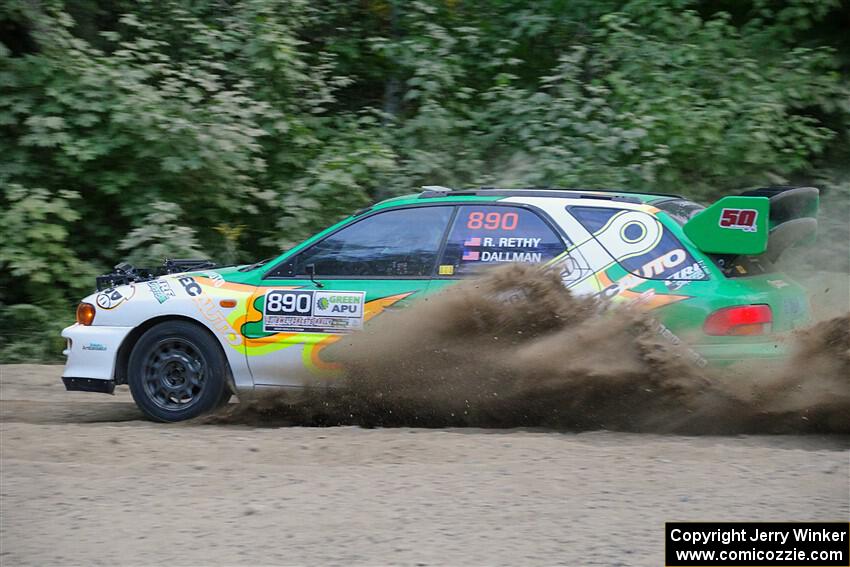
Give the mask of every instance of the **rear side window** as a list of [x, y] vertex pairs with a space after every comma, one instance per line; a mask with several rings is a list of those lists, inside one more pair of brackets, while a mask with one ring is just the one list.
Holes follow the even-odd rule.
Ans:
[[652, 215], [641, 211], [598, 207], [575, 206], [567, 208], [569, 212], [585, 227], [617, 262], [626, 270], [647, 279], [681, 280], [699, 280], [708, 279], [708, 275], [702, 265], [694, 259], [674, 234]]
[[441, 242], [453, 210], [452, 206], [432, 206], [385, 211], [365, 218], [348, 225], [301, 252], [293, 259], [283, 264], [272, 273], [272, 277], [303, 275], [307, 273], [306, 266], [313, 264], [318, 277], [431, 277]]
[[550, 260], [565, 250], [565, 241], [535, 212], [520, 207], [489, 205], [479, 206], [465, 205], [460, 206], [439, 265], [439, 274], [444, 276], [464, 274], [486, 265], [515, 262], [526, 263], [538, 263]]
[[653, 202], [652, 206], [660, 209], [666, 213], [680, 225], [683, 225], [700, 212], [706, 208], [702, 205], [683, 199], [671, 199], [667, 200]]

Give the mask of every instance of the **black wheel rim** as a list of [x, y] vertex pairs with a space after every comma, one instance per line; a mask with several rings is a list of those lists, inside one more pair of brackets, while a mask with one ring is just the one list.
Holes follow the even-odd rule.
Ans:
[[146, 358], [143, 370], [144, 389], [148, 398], [160, 408], [171, 411], [186, 409], [197, 403], [205, 385], [206, 363], [198, 348], [188, 340], [180, 338], [169, 338], [158, 343]]

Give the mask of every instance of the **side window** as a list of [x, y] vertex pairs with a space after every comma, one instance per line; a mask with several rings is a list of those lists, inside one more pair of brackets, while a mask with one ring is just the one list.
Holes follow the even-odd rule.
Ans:
[[671, 231], [652, 215], [645, 212], [612, 208], [580, 206], [572, 206], [567, 209], [596, 239], [617, 262], [626, 270], [647, 279], [688, 280], [700, 280], [708, 278], [703, 266], [695, 260]]
[[489, 264], [513, 262], [534, 263], [544, 262], [553, 258], [565, 250], [564, 240], [534, 212], [519, 207], [486, 205], [482, 206], [463, 205], [459, 208], [439, 266], [439, 275], [458, 275], [468, 273], [478, 267]]
[[453, 207], [447, 206], [435, 206], [386, 211], [365, 218], [345, 227], [308, 248], [274, 272], [272, 276], [305, 275], [307, 265], [313, 264], [318, 277], [338, 276], [383, 277], [428, 277], [432, 275], [441, 241], [451, 216]]
[[671, 199], [653, 203], [653, 206], [662, 210], [676, 222], [681, 226], [685, 224], [697, 214], [706, 208], [699, 204], [683, 199]]

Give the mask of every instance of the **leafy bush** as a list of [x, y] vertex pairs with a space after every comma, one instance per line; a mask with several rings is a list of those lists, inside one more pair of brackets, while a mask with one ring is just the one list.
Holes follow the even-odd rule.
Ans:
[[71, 233], [80, 216], [74, 205], [80, 199], [76, 192], [61, 190], [54, 196], [46, 189], [30, 189], [12, 183], [5, 190], [5, 206], [0, 213], [0, 225], [3, 231], [3, 249], [0, 258], [0, 287], [13, 298], [53, 308], [63, 305], [69, 296], [81, 293], [91, 285], [90, 280], [94, 273], [94, 268], [90, 263], [80, 260], [71, 244]]
[[0, 306], [0, 319], [5, 323], [0, 335], [0, 363], [30, 363], [40, 361], [58, 360], [66, 342], [59, 335], [62, 328], [72, 322], [73, 315], [69, 318], [67, 314], [57, 317], [42, 308], [33, 305], [22, 304], [5, 307]]
[[616, 187], [671, 192], [707, 199], [738, 187], [784, 182], [835, 184], [847, 173], [850, 121], [850, 48], [843, 27], [848, 7], [837, 0], [702, 2], [691, 0], [582, 0], [533, 4], [524, 0], [465, 1], [251, 0], [214, 4], [172, 0], [158, 2], [9, 0], [0, 7], [4, 33], [0, 47], [0, 228], [4, 245], [0, 261], [0, 302], [8, 305], [31, 304], [52, 313], [70, 313], [76, 300], [91, 287], [91, 276], [122, 260], [156, 264], [165, 256], [195, 255], [237, 263], [269, 256], [373, 200], [410, 192], [425, 184]]

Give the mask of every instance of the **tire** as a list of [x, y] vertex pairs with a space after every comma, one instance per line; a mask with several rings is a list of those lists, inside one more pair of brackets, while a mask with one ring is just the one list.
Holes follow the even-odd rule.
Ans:
[[195, 324], [184, 321], [168, 321], [154, 326], [143, 334], [131, 352], [128, 368], [128, 383], [134, 400], [141, 411], [152, 420], [162, 422], [176, 422], [194, 418], [215, 409], [230, 393], [226, 380], [228, 365], [220, 346], [207, 330]]

